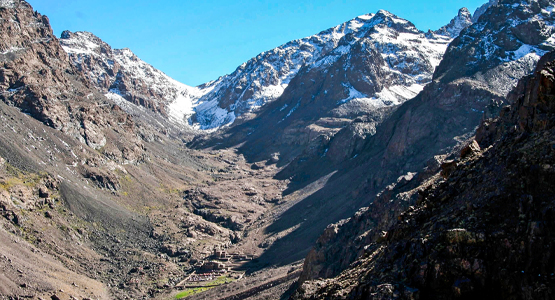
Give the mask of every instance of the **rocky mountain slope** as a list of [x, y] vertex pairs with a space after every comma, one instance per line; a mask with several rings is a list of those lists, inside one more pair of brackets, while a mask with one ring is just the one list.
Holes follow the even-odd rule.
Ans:
[[202, 93], [199, 89], [180, 83], [138, 58], [130, 49], [113, 49], [99, 38], [88, 32], [74, 32], [64, 31], [61, 36], [60, 41], [63, 48], [69, 55], [71, 61], [87, 78], [94, 86], [123, 108], [127, 108], [128, 104], [124, 100], [136, 105], [158, 113], [173, 122], [189, 126], [189, 119], [193, 114], [196, 101]]
[[[194, 146], [218, 145], [228, 147], [246, 142], [241, 151], [252, 161], [267, 160], [272, 153], [279, 153], [284, 164], [314, 141], [329, 140], [329, 137], [358, 117], [369, 115], [374, 122], [364, 130], [372, 132], [375, 125], [395, 106], [415, 96], [431, 80], [431, 76], [451, 39], [447, 36], [421, 32], [411, 23], [385, 11], [381, 11], [376, 14], [362, 16], [350, 22], [358, 22], [357, 30], [341, 37], [328, 53], [305, 64], [291, 80], [281, 96], [277, 99], [261, 108], [256, 117], [224, 131], [218, 136], [210, 136], [207, 142], [198, 139]], [[274, 133], [270, 136], [266, 133], [270, 131]]]
[[[247, 180], [244, 174], [263, 176], [244, 164], [238, 155], [226, 152], [207, 154], [184, 149], [182, 141], [152, 127], [141, 115], [133, 116], [127, 113], [93, 85], [82, 71], [74, 66], [50, 28], [48, 18], [39, 14], [24, 0], [0, 1], [0, 88], [0, 245], [0, 299], [40, 298], [57, 299], [98, 299], [151, 298], [168, 291], [185, 278], [193, 265], [215, 246], [240, 241], [248, 219], [254, 219], [274, 205], [260, 198], [266, 194], [276, 195], [280, 189], [274, 180]], [[233, 196], [218, 201], [229, 205], [215, 214], [205, 204], [220, 197], [216, 191], [223, 188]], [[209, 200], [193, 197], [185, 199], [186, 191], [196, 191], [202, 195], [209, 195]], [[260, 193], [257, 204], [252, 201], [253, 188]]]
[[[450, 45], [440, 65], [434, 74], [434, 80], [415, 98], [402, 104], [369, 134], [361, 130], [368, 121], [359, 119], [316, 147], [316, 151], [302, 153], [279, 174], [277, 178], [291, 178], [290, 192], [325, 180], [325, 185], [319, 190], [307, 196], [282, 215], [275, 224], [275, 228], [299, 226], [293, 234], [266, 251], [268, 255], [287, 254], [293, 256], [309, 247], [310, 243], [291, 245], [293, 240], [316, 240], [327, 225], [352, 216], [359, 208], [370, 204], [393, 183], [402, 182], [407, 178], [420, 178], [421, 170], [428, 166], [438, 165], [449, 152], [472, 135], [484, 116], [489, 117], [495, 116], [505, 101], [509, 88], [515, 86], [518, 78], [531, 74], [539, 58], [538, 51], [519, 56], [506, 56], [507, 60], [490, 57], [490, 64], [472, 74], [464, 73], [448, 82], [444, 69], [452, 72], [457, 69], [447, 69], [447, 62], [455, 60], [475, 60], [474, 52], [468, 51], [473, 46], [463, 46], [462, 40], [470, 44], [485, 39], [500, 40], [505, 33], [512, 34], [510, 24], [532, 22], [541, 17], [544, 21], [538, 22], [548, 33], [552, 26], [549, 20], [552, 16], [549, 7], [553, 6], [552, 2], [536, 2], [506, 1], [501, 4], [492, 6], [480, 17], [478, 22], [461, 32], [460, 36]], [[314, 270], [319, 270], [311, 278], [336, 275], [341, 269], [334, 266], [327, 270], [329, 263], [324, 258], [331, 257], [324, 246], [314, 263]], [[529, 33], [538, 37], [536, 47], [554, 48], [550, 44], [551, 37], [544, 36], [538, 32]], [[384, 218], [394, 217], [409, 205], [411, 201], [400, 201], [390, 213], [384, 214]], [[499, 28], [494, 37], [487, 29], [480, 34], [479, 29], [489, 27]], [[537, 16], [529, 8], [537, 6]], [[514, 36], [517, 45], [525, 43]], [[338, 256], [353, 259], [351, 255], [341, 254]], [[352, 261], [345, 261], [339, 265], [348, 266]], [[472, 33], [474, 40], [465, 38]], [[245, 147], [255, 148], [247, 142]], [[405, 199], [394, 197], [390, 199]]]
[[460, 153], [460, 158], [443, 166], [443, 179], [420, 187], [418, 204], [400, 215], [398, 222], [378, 239], [372, 240], [365, 238], [360, 226], [368, 216], [368, 211], [363, 211], [353, 219], [337, 227], [330, 227], [327, 238], [321, 237], [320, 242], [328, 245], [347, 232], [354, 233], [351, 237], [367, 241], [360, 245], [361, 253], [357, 260], [336, 278], [305, 283], [293, 299], [365, 299], [369, 297], [383, 299], [449, 299], [456, 298], [551, 299], [555, 293], [553, 279], [553, 217], [555, 194], [553, 165], [555, 161], [553, 142], [555, 123], [555, 53], [551, 52], [543, 58], [534, 74], [522, 80], [509, 96], [510, 107], [505, 107], [498, 118], [486, 121], [478, 128], [476, 139]]
[[[379, 86], [374, 92], [360, 86], [361, 92], [347, 82], [337, 88], [343, 90], [340, 95], [333, 95], [339, 104], [354, 102], [349, 108], [343, 108], [339, 110], [368, 109], [368, 99], [375, 98], [386, 103], [398, 103], [414, 96], [429, 79], [441, 57], [446, 45], [464, 29], [472, 23], [472, 15], [464, 7], [450, 23], [434, 32], [429, 32], [422, 40], [426, 42], [422, 46], [414, 43], [414, 37], [406, 36], [402, 39], [396, 40], [396, 26], [390, 26], [393, 30], [388, 33], [382, 32], [369, 36], [367, 32], [372, 30], [381, 17], [373, 14], [363, 15], [310, 37], [292, 41], [279, 47], [263, 53], [243, 64], [233, 73], [222, 77], [215, 81], [199, 86], [206, 93], [200, 98], [202, 103], [194, 110], [198, 113], [192, 118], [204, 129], [216, 128], [223, 125], [233, 123], [237, 117], [247, 114], [246, 118], [252, 118], [247, 113], [259, 110], [262, 106], [279, 98], [304, 65], [309, 69], [329, 67], [342, 56], [349, 52], [354, 43], [365, 35], [379, 44], [376, 50], [382, 52], [391, 69], [398, 75], [409, 69], [414, 69], [413, 79], [392, 85], [384, 90]], [[423, 34], [414, 28], [399, 29], [399, 33]], [[401, 20], [400, 24], [409, 22], [393, 15], [393, 19]], [[413, 50], [420, 53], [414, 57]], [[366, 81], [373, 80], [371, 75]], [[422, 76], [416, 79], [416, 73]], [[483, 10], [489, 5], [485, 4]], [[409, 23], [407, 28], [413, 26]], [[383, 37], [389, 34], [389, 38]]]
[[[20, 108], [24, 112], [47, 125], [77, 139], [88, 146], [95, 149], [103, 148], [122, 161], [140, 161], [143, 154], [142, 143], [137, 137], [139, 130], [129, 116], [116, 107], [85, 81], [70, 62], [51, 29], [48, 18], [32, 11], [30, 6], [25, 2], [15, 1], [7, 1], [2, 10], [2, 35], [0, 59], [2, 66], [0, 80], [2, 91], [0, 97], [4, 102]], [[116, 132], [121, 136], [120, 141], [110, 140], [109, 135]]]
[[[334, 98], [336, 103], [341, 104], [362, 98], [381, 106], [381, 101], [397, 103], [415, 95], [430, 78], [434, 68], [439, 61], [450, 39], [444, 36], [425, 36], [410, 23], [386, 12], [380, 12], [376, 15], [372, 14], [364, 15], [310, 37], [293, 41], [272, 50], [260, 54], [239, 67], [234, 73], [222, 77], [201, 87], [213, 89], [201, 98], [204, 103], [197, 108], [196, 120], [204, 128], [212, 128], [233, 122], [235, 118], [273, 101], [282, 95], [288, 86], [295, 82], [294, 78], [300, 73], [321, 72], [325, 69], [338, 69], [340, 64], [349, 69], [349, 56], [353, 49], [360, 51], [381, 51], [383, 56], [380, 60], [389, 62], [383, 65], [384, 76], [395, 82], [384, 88], [379, 84], [374, 88], [375, 74], [365, 78], [352, 78], [352, 82], [344, 81], [343, 86], [333, 87], [323, 87], [321, 83], [310, 84], [320, 86], [314, 96]], [[332, 71], [328, 74], [319, 74], [329, 78], [336, 76], [343, 78], [344, 74], [336, 74]], [[284, 108], [285, 115], [297, 106], [294, 102], [288, 109]], [[401, 39], [396, 39], [397, 34]], [[410, 68], [412, 73], [408, 74]]]

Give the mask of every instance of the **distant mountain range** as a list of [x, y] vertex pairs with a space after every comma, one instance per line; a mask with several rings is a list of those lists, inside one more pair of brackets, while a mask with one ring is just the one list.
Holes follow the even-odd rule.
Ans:
[[[395, 105], [413, 97], [428, 83], [448, 44], [463, 29], [471, 23], [471, 14], [464, 8], [449, 24], [434, 32], [425, 33], [418, 30], [409, 22], [384, 11], [373, 14], [364, 15], [309, 37], [292, 41], [269, 51], [263, 52], [237, 68], [233, 73], [196, 87], [192, 87], [179, 83], [141, 60], [128, 49], [114, 49], [91, 33], [65, 31], [60, 38], [61, 44], [74, 63], [94, 85], [104, 91], [109, 97], [123, 106], [122, 99], [159, 113], [174, 122], [200, 129], [214, 129], [231, 124], [239, 117], [257, 110], [280, 97], [302, 68], [306, 72], [313, 69], [324, 70], [339, 61], [346, 58], [354, 47], [369, 47], [380, 53], [385, 64], [380, 75], [390, 78], [387, 83], [372, 82], [377, 74], [368, 75], [367, 83], [343, 81], [336, 92], [328, 89], [329, 97], [335, 97], [336, 106], [385, 106]], [[370, 51], [362, 48], [357, 51]]]

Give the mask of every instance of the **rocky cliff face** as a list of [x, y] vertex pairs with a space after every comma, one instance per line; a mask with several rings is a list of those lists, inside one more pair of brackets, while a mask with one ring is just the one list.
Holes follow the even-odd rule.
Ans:
[[153, 111], [181, 125], [189, 125], [189, 119], [194, 112], [193, 108], [202, 93], [199, 89], [180, 83], [138, 58], [130, 49], [113, 49], [106, 43], [91, 33], [85, 32], [75, 32], [64, 31], [59, 41], [72, 62], [87, 78], [91, 83], [108, 97], [124, 108], [126, 107], [124, 100]]
[[[140, 160], [143, 155], [142, 143], [137, 137], [135, 123], [131, 118], [82, 79], [80, 72], [74, 68], [52, 31], [49, 24], [48, 18], [33, 11], [30, 5], [23, 1], [7, 1], [1, 8], [2, 41], [0, 43], [0, 60], [2, 64], [0, 68], [0, 86], [3, 91], [0, 97], [5, 103], [15, 106], [38, 120], [75, 138], [95, 149], [104, 148], [119, 160], [135, 161]], [[109, 134], [117, 130], [123, 137], [116, 141], [109, 139]]]
[[[336, 278], [304, 283], [294, 299], [365, 299], [369, 297], [384, 299], [447, 299], [458, 298], [549, 299], [553, 297], [553, 236], [555, 227], [552, 221], [554, 208], [555, 193], [553, 165], [555, 158], [552, 143], [555, 125], [555, 53], [550, 53], [538, 65], [537, 72], [521, 81], [509, 97], [510, 107], [505, 108], [497, 119], [485, 121], [478, 130], [477, 140], [460, 152], [460, 157], [455, 162], [444, 164], [443, 179], [419, 188], [418, 204], [401, 214], [396, 224], [379, 238], [365, 241], [358, 259]], [[362, 211], [352, 219], [338, 226], [329, 228], [330, 233], [319, 239], [324, 243], [357, 228], [351, 225], [372, 220], [367, 211]]]

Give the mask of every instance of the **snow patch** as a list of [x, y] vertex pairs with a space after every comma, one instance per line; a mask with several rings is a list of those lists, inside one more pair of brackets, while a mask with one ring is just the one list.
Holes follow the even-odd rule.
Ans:
[[0, 0], [0, 7], [11, 8], [15, 8], [15, 1], [13, 0]]
[[540, 57], [547, 53], [548, 51], [540, 49], [531, 45], [525, 44], [523, 44], [520, 48], [515, 51], [511, 51], [506, 53], [510, 55], [511, 54], [515, 56], [510, 60], [518, 60], [528, 55], [535, 55]]
[[4, 55], [15, 52], [22, 50], [26, 49], [25, 48], [17, 47], [13, 46], [8, 49], [2, 52], [0, 52], [0, 54]]
[[348, 84], [343, 83], [344, 88], [348, 88], [349, 95], [348, 97], [337, 102], [338, 105], [340, 105], [352, 100], [356, 98], [367, 98], [367, 95], [364, 94], [360, 92], [350, 85]]
[[179, 93], [178, 97], [172, 102], [167, 106], [169, 120], [174, 122], [184, 124], [184, 125], [188, 124], [188, 120], [190, 116], [194, 114], [193, 104], [190, 98], [183, 94], [184, 93]]
[[300, 105], [300, 100], [288, 113], [280, 122], [284, 121], [286, 119], [298, 109]]

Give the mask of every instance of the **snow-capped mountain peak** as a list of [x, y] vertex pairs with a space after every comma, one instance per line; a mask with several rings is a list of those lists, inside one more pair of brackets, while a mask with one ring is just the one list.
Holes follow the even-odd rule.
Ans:
[[107, 97], [113, 100], [125, 109], [131, 103], [151, 110], [160, 113], [176, 123], [188, 126], [188, 119], [194, 112], [193, 108], [195, 104], [194, 100], [200, 96], [199, 89], [185, 85], [175, 80], [138, 58], [129, 48], [117, 49], [112, 49], [109, 45], [93, 34], [88, 32], [74, 32], [64, 31], [59, 41], [74, 63], [96, 87], [103, 91]]
[[[348, 54], [352, 45], [362, 38], [367, 37], [380, 49], [396, 67], [406, 69], [402, 62], [409, 62], [405, 58], [414, 56], [410, 51], [417, 50], [409, 40], [418, 40], [422, 47], [422, 55], [430, 58], [426, 63], [426, 73], [416, 80], [421, 84], [425, 84], [431, 77], [433, 70], [440, 60], [451, 38], [438, 36], [428, 37], [411, 23], [383, 9], [374, 14], [362, 15], [344, 23], [309, 37], [292, 41], [274, 49], [262, 53], [237, 68], [232, 74], [224, 76], [215, 81], [203, 86], [213, 89], [200, 98], [201, 104], [195, 108], [196, 114], [193, 121], [199, 124], [202, 129], [216, 128], [234, 121], [238, 116], [252, 111], [280, 97], [291, 81], [304, 65], [309, 69], [331, 65], [341, 57]], [[399, 52], [402, 57], [394, 57], [399, 49], [410, 49]]]

